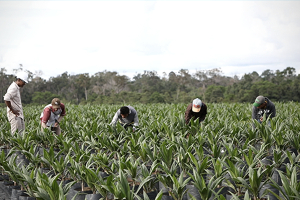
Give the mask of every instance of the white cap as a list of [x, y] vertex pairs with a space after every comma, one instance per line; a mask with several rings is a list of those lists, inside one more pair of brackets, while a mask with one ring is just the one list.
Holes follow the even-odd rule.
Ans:
[[16, 78], [18, 78], [22, 80], [26, 83], [28, 83], [28, 74], [27, 73], [23, 71], [19, 71], [16, 75]]
[[202, 102], [199, 98], [197, 98], [193, 100], [192, 111], [195, 112], [199, 112], [201, 110]]

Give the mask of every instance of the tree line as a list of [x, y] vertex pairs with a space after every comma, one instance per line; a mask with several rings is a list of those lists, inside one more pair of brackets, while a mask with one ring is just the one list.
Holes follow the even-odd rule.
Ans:
[[[137, 74], [131, 79], [127, 76], [114, 71], [104, 71], [96, 73], [91, 76], [87, 73], [71, 75], [66, 72], [46, 80], [40, 77], [41, 72], [33, 73], [27, 70], [30, 80], [28, 84], [21, 90], [21, 96], [23, 104], [49, 104], [54, 97], [60, 98], [64, 103], [83, 104], [89, 103], [94, 104], [115, 104], [154, 103], [188, 103], [197, 97], [203, 101], [208, 103], [231, 102], [253, 102], [256, 96], [261, 95], [268, 97], [272, 101], [300, 101], [300, 76], [293, 67], [288, 67], [282, 71], [278, 70], [274, 71], [269, 69], [264, 71], [260, 74], [255, 71], [245, 74], [241, 77], [235, 76], [234, 77], [224, 76], [222, 71], [218, 68], [207, 70], [200, 70], [190, 74], [187, 69], [182, 69], [177, 72], [164, 73], [162, 77], [155, 71], [146, 71]], [[0, 76], [0, 91], [1, 99], [0, 103], [4, 106], [4, 102], [3, 97], [8, 87], [15, 79], [14, 75], [6, 73], [6, 69], [1, 67]], [[22, 66], [14, 71], [23, 70]]]

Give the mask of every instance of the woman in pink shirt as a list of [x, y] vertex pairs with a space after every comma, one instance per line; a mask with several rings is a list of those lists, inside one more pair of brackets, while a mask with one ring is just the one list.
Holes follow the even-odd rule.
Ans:
[[55, 132], [57, 135], [61, 134], [60, 124], [59, 126], [59, 124], [65, 115], [66, 115], [65, 106], [58, 98], [54, 98], [50, 104], [46, 106], [41, 114], [40, 118], [41, 120], [41, 124], [42, 130], [45, 128], [50, 127], [51, 131]]

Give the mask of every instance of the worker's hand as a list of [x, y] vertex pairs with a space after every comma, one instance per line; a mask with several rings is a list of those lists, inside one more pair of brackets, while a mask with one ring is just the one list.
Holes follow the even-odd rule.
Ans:
[[55, 122], [54, 127], [58, 127], [59, 125], [59, 123], [56, 119]]
[[19, 112], [15, 110], [12, 108], [9, 110], [18, 117], [19, 116]]
[[263, 117], [261, 117], [260, 119], [261, 123], [263, 121]]
[[47, 128], [47, 126], [43, 121], [41, 124], [42, 128]]

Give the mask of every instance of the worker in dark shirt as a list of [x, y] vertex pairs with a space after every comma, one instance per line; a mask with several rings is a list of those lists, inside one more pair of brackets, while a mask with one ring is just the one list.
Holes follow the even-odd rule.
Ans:
[[191, 119], [196, 120], [198, 117], [200, 123], [203, 122], [206, 116], [207, 112], [207, 107], [199, 98], [195, 98], [192, 103], [189, 104], [186, 110], [185, 115], [185, 123], [188, 124], [189, 124]]
[[275, 117], [276, 113], [276, 109], [274, 104], [266, 97], [260, 96], [258, 96], [253, 104], [252, 113], [252, 119], [254, 119], [256, 120], [260, 123], [262, 123], [264, 119], [263, 120], [264, 113], [266, 117], [266, 119], [268, 118], [272, 119], [271, 118]]

